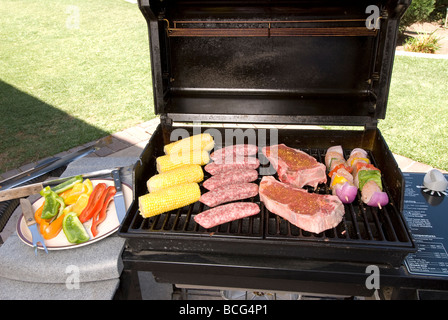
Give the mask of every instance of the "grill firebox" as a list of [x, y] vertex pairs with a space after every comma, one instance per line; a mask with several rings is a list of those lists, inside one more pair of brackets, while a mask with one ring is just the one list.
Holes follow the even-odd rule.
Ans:
[[[200, 202], [150, 218], [144, 218], [139, 214], [137, 200], [133, 204], [119, 233], [128, 239], [131, 248], [136, 251], [145, 250], [180, 252], [239, 254], [271, 257], [287, 255], [292, 258], [309, 258], [342, 261], [357, 261], [395, 265], [399, 265], [407, 254], [414, 251], [415, 247], [400, 210], [402, 177], [400, 171], [393, 170], [396, 163], [378, 131], [368, 133], [364, 131], [296, 130], [279, 130], [279, 141], [283, 141], [293, 148], [298, 148], [314, 157], [320, 162], [324, 162], [326, 148], [303, 145], [311, 135], [315, 138], [307, 141], [312, 144], [319, 144], [320, 138], [326, 136], [329, 143], [339, 143], [348, 147], [344, 149], [346, 158], [354, 147], [363, 147], [367, 149], [372, 163], [383, 171], [383, 185], [391, 200], [389, 204], [380, 209], [363, 204], [359, 197], [351, 204], [345, 205], [345, 214], [342, 222], [336, 227], [318, 234], [305, 231], [291, 224], [282, 218], [268, 211], [257, 196], [245, 201], [252, 201], [260, 205], [260, 214], [224, 224], [206, 230], [192, 219], [197, 214], [210, 208]], [[145, 183], [156, 171], [154, 158], [163, 154], [163, 139], [170, 133], [159, 126], [143, 154], [141, 165], [137, 165], [135, 198], [147, 192]], [[259, 169], [258, 184], [265, 172], [275, 172], [260, 150], [258, 156], [262, 165]], [[330, 195], [329, 182], [318, 186], [315, 190], [306, 186], [307, 191]], [[201, 185], [202, 193], [207, 191]], [[210, 176], [206, 172], [204, 180]], [[369, 143], [371, 148], [366, 148]], [[223, 135], [225, 130], [221, 128]]]

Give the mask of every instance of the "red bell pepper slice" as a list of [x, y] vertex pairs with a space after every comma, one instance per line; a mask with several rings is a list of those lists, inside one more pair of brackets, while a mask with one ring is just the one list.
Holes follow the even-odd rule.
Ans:
[[82, 222], [80, 223], [84, 223], [87, 221], [92, 218], [95, 212], [100, 210], [102, 206], [104, 200], [102, 200], [103, 194], [105, 197], [106, 184], [104, 183], [100, 183], [95, 186], [95, 187], [91, 194], [87, 205], [81, 213], [78, 219]]
[[351, 167], [344, 164], [340, 164], [338, 165], [334, 168], [333, 169], [333, 170], [328, 173], [329, 177], [332, 177], [335, 172], [341, 168], [347, 169], [346, 170], [350, 173], [352, 172], [352, 168]]
[[361, 169], [365, 167], [366, 168], [372, 170], [377, 170], [381, 172], [380, 170], [373, 165], [372, 164], [368, 164], [363, 162], [358, 162], [356, 165], [355, 173], [358, 173]]
[[102, 223], [106, 218], [107, 213], [106, 215], [107, 208], [109, 204], [113, 199], [113, 198], [116, 193], [116, 189], [114, 186], [110, 186], [106, 189], [103, 204], [100, 211], [95, 213], [92, 219], [91, 232], [94, 238], [98, 235], [98, 225]]

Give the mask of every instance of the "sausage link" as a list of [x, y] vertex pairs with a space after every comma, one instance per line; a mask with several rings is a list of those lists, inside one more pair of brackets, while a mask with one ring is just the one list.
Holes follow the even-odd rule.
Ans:
[[225, 185], [249, 182], [253, 182], [258, 178], [258, 174], [257, 170], [251, 169], [236, 169], [238, 170], [233, 170], [220, 173], [211, 177], [205, 181], [204, 181], [203, 185], [206, 189], [211, 190], [215, 189], [221, 186]]
[[254, 183], [241, 183], [239, 184], [225, 185], [212, 190], [205, 193], [201, 196], [199, 201], [210, 207], [214, 207], [224, 203], [250, 198], [256, 196], [258, 193], [258, 185]]
[[216, 174], [232, 170], [241, 169], [256, 169], [260, 166], [260, 162], [257, 158], [253, 157], [245, 157], [244, 159], [240, 160], [226, 162], [222, 163], [212, 162], [208, 164], [204, 167], [204, 170], [212, 175], [216, 175]]
[[228, 222], [236, 220], [258, 214], [260, 211], [258, 204], [250, 202], [236, 202], [222, 205], [205, 211], [195, 216], [194, 219], [198, 224], [207, 229]]
[[256, 145], [250, 144], [236, 144], [238, 145], [233, 145], [222, 148], [215, 151], [210, 155], [210, 158], [215, 161], [218, 161], [226, 158], [230, 158], [250, 156], [256, 155], [258, 152], [258, 148]]

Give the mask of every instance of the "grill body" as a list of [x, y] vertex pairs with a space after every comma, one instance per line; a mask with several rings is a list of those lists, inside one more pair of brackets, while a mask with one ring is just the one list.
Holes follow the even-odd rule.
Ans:
[[[356, 1], [296, 0], [274, 1], [178, 1], [139, 0], [139, 7], [148, 25], [154, 108], [161, 120], [134, 169], [134, 199], [120, 228], [119, 235], [127, 239], [128, 246], [123, 255], [126, 271], [151, 270], [160, 281], [185, 284], [358, 295], [371, 295], [372, 291], [366, 288], [366, 266], [373, 264], [381, 266], [382, 284], [439, 288], [438, 284], [414, 279], [409, 283], [402, 265], [405, 256], [417, 249], [402, 214], [404, 186], [403, 176], [377, 125], [378, 120], [385, 118], [398, 29], [400, 18], [410, 4], [410, 0]], [[163, 146], [172, 141], [171, 134], [177, 127], [185, 130], [190, 134], [210, 130], [223, 137], [227, 130], [242, 130], [242, 124], [250, 124], [260, 148], [271, 143], [269, 133], [263, 136], [262, 125], [297, 125], [340, 126], [338, 130], [279, 129], [277, 142], [302, 150], [322, 162], [327, 148], [334, 145], [342, 145], [346, 156], [353, 148], [365, 148], [373, 162], [382, 172], [383, 185], [391, 201], [382, 209], [367, 207], [357, 198], [353, 204], [345, 205], [345, 217], [338, 226], [319, 234], [306, 232], [281, 219], [266, 209], [257, 196], [249, 200], [260, 204], [260, 214], [206, 230], [194, 223], [194, 216], [207, 208], [199, 202], [192, 205], [151, 218], [143, 219], [138, 210], [138, 197], [147, 192], [146, 181], [156, 173], [156, 157], [163, 154]], [[258, 156], [262, 164], [258, 181], [269, 164], [260, 152]], [[308, 192], [331, 193], [327, 184]], [[341, 126], [354, 126], [355, 130], [348, 130]], [[367, 21], [373, 22], [375, 27], [368, 28]], [[193, 122], [208, 123], [200, 127]], [[225, 145], [221, 140], [214, 148]]]

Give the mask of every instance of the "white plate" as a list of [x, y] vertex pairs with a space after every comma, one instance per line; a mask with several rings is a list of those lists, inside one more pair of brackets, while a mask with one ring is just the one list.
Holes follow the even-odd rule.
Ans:
[[[90, 230], [92, 221], [91, 219], [83, 224], [91, 239], [81, 244], [75, 244], [68, 242], [67, 238], [62, 230], [55, 238], [48, 240], [44, 240], [48, 250], [60, 250], [76, 248], [94, 243], [109, 236], [119, 229], [120, 224], [116, 212], [114, 201], [111, 201], [108, 206], [106, 219], [98, 226], [99, 234], [95, 237], [93, 237]], [[32, 246], [32, 236], [26, 224], [22, 214], [17, 223], [17, 233], [20, 239], [27, 245]], [[133, 193], [131, 187], [123, 183], [122, 185], [126, 209], [127, 210], [131, 203], [133, 198]], [[114, 185], [113, 180], [105, 179], [91, 179], [94, 188], [99, 183], [104, 183], [108, 186]], [[44, 198], [42, 197], [35, 201], [32, 205], [34, 212], [43, 204]], [[38, 248], [43, 249], [42, 245], [38, 242]]]

